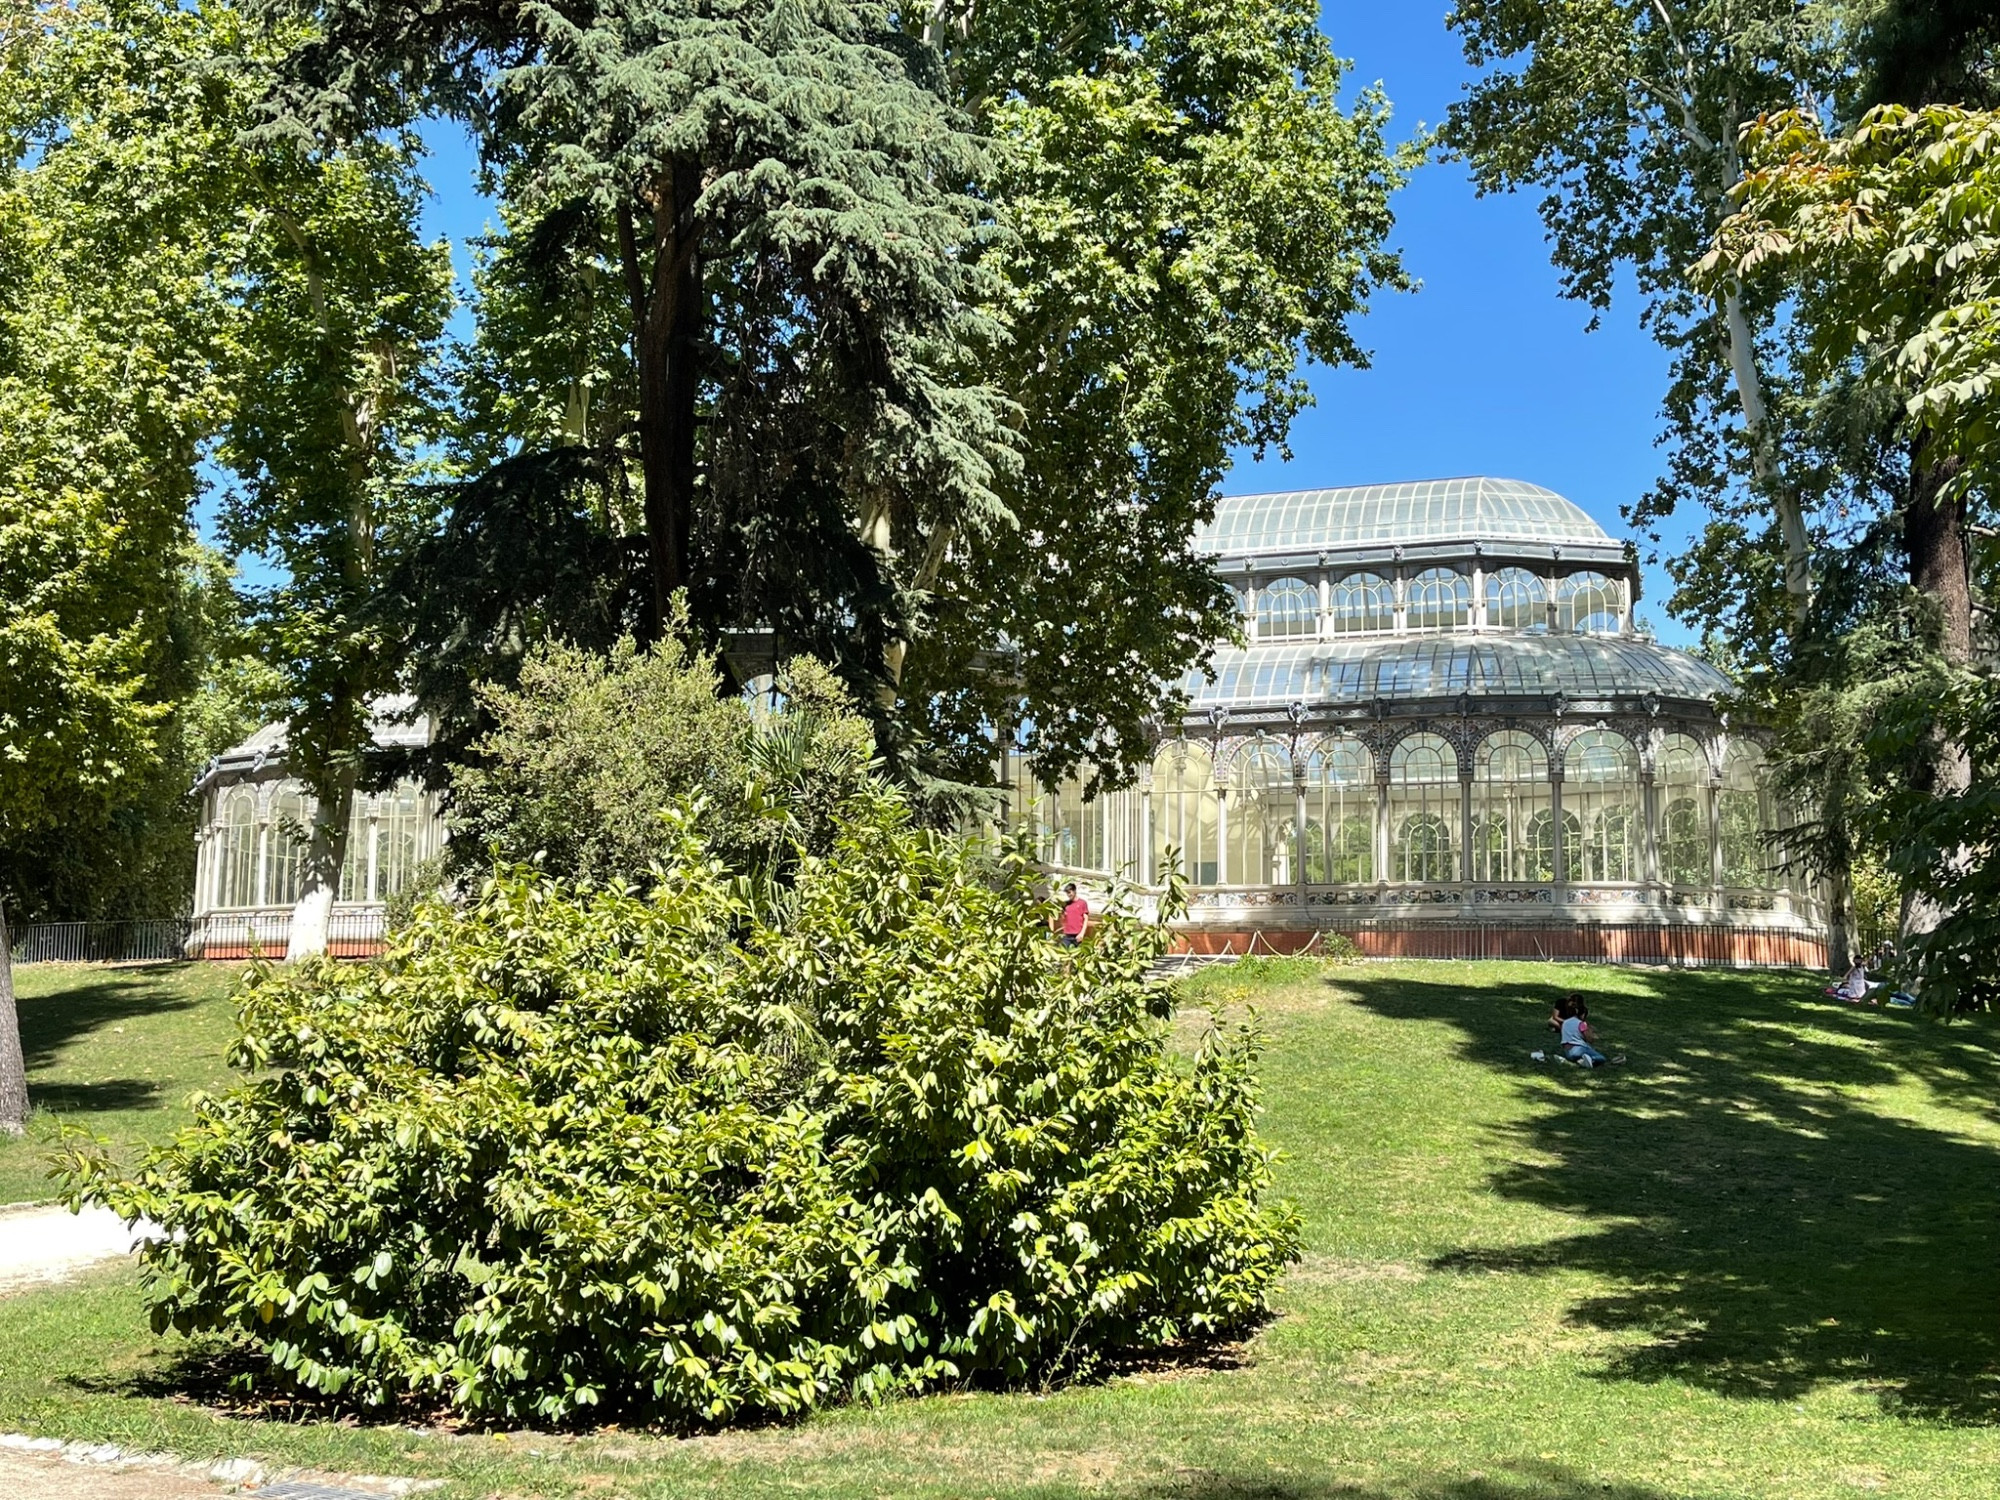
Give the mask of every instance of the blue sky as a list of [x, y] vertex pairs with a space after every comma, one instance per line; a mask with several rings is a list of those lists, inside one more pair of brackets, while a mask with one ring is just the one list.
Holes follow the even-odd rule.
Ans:
[[[1561, 297], [1532, 197], [1477, 198], [1462, 165], [1433, 161], [1398, 195], [1395, 244], [1422, 285], [1415, 293], [1381, 297], [1357, 330], [1373, 367], [1308, 372], [1318, 403], [1294, 427], [1291, 462], [1241, 455], [1225, 487], [1236, 492], [1484, 474], [1534, 481], [1567, 495], [1620, 538], [1628, 534], [1620, 509], [1636, 501], [1661, 471], [1657, 411], [1666, 382], [1666, 357], [1637, 327], [1637, 303], [1616, 304], [1597, 332], [1587, 332], [1589, 309]], [[1450, 0], [1323, 0], [1323, 22], [1340, 54], [1352, 60], [1355, 89], [1380, 80], [1393, 104], [1398, 139], [1440, 119], [1469, 76], [1456, 38], [1443, 24]], [[471, 152], [455, 129], [434, 130], [428, 176], [436, 189], [428, 229], [458, 241], [460, 274], [470, 267], [463, 240], [481, 229], [489, 208], [471, 193]], [[1664, 572], [1649, 564], [1641, 614], [1667, 642], [1689, 645], [1693, 634], [1666, 618]]]
[[[1586, 332], [1590, 310], [1562, 298], [1532, 196], [1476, 197], [1463, 165], [1433, 161], [1394, 202], [1399, 222], [1393, 242], [1422, 286], [1415, 294], [1381, 297], [1357, 331], [1374, 358], [1371, 369], [1309, 372], [1318, 403], [1294, 427], [1292, 461], [1240, 459], [1226, 486], [1235, 492], [1483, 474], [1533, 481], [1569, 496], [1620, 539], [1629, 534], [1619, 512], [1640, 497], [1661, 471], [1657, 411], [1667, 380], [1665, 355], [1637, 328], [1637, 303], [1615, 305], [1597, 332]], [[1340, 55], [1352, 59], [1355, 85], [1381, 81], [1394, 107], [1397, 138], [1439, 120], [1470, 76], [1456, 37], [1443, 26], [1449, 0], [1323, 0], [1322, 21]], [[1685, 645], [1694, 637], [1664, 614], [1668, 584], [1661, 569], [1648, 566], [1642, 614], [1666, 641]]]

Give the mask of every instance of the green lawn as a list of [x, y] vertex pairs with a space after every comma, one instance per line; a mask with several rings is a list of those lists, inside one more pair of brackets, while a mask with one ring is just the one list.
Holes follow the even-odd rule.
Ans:
[[[101, 1438], [199, 1456], [244, 1452], [340, 1470], [446, 1476], [453, 1496], [1074, 1496], [1393, 1500], [1691, 1500], [1875, 1495], [1990, 1500], [2000, 1483], [2000, 1033], [1987, 1021], [1943, 1029], [1906, 1015], [1823, 1002], [1811, 978], [1415, 964], [1201, 976], [1194, 992], [1233, 1005], [1254, 1000], [1268, 1023], [1269, 1132], [1289, 1153], [1282, 1180], [1307, 1213], [1311, 1253], [1286, 1284], [1280, 1314], [1229, 1367], [1163, 1372], [1040, 1397], [948, 1396], [693, 1442], [618, 1432], [574, 1440], [521, 1433], [462, 1437], [215, 1418], [163, 1380], [174, 1345], [146, 1335], [129, 1273], [0, 1302], [0, 1428]], [[1576, 986], [1632, 1066], [1598, 1074], [1527, 1061], [1557, 987]]]
[[125, 1145], [165, 1138], [185, 1118], [184, 1103], [191, 1092], [227, 1083], [230, 1075], [222, 1060], [234, 1020], [229, 998], [242, 971], [239, 965], [176, 964], [128, 968], [39, 964], [16, 967], [14, 973], [33, 1117], [25, 1139], [0, 1139], [0, 1204], [49, 1198], [46, 1159], [62, 1123], [74, 1124]]

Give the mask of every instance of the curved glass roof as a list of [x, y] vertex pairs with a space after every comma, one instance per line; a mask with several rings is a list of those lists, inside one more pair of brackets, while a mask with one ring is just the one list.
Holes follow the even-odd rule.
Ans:
[[1232, 497], [1219, 500], [1215, 520], [1200, 532], [1196, 545], [1203, 552], [1224, 555], [1273, 551], [1302, 551], [1408, 543], [1502, 541], [1599, 546], [1615, 545], [1607, 534], [1584, 510], [1552, 491], [1522, 481], [1476, 477]]
[[1720, 670], [1689, 655], [1650, 643], [1609, 637], [1525, 634], [1486, 636], [1431, 635], [1356, 642], [1321, 642], [1218, 651], [1210, 677], [1194, 672], [1183, 683], [1196, 708], [1278, 706], [1301, 700], [1310, 706], [1474, 696], [1599, 697], [1657, 694], [1668, 698], [1710, 700], [1734, 687]]

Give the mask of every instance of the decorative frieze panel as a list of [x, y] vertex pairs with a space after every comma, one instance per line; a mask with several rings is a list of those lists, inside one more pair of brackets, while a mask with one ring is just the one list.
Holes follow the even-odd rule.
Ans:
[[1655, 894], [1649, 891], [1622, 888], [1572, 887], [1567, 894], [1568, 903], [1575, 905], [1598, 906], [1651, 906], [1655, 904]]
[[1471, 899], [1474, 905], [1554, 905], [1554, 894], [1552, 889], [1544, 887], [1518, 887], [1514, 888], [1480, 888], [1472, 891]]

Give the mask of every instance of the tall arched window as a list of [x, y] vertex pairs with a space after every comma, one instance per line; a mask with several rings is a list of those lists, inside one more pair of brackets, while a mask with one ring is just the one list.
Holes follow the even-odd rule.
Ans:
[[1285, 886], [1296, 881], [1296, 792], [1291, 757], [1283, 747], [1271, 741], [1260, 741], [1245, 748], [1233, 769], [1229, 799], [1227, 876], [1230, 884]]
[[241, 785], [224, 792], [219, 812], [220, 839], [217, 905], [224, 908], [243, 908], [259, 905], [257, 792], [255, 786]]
[[425, 846], [426, 821], [422, 794], [414, 783], [404, 782], [379, 800], [374, 900], [386, 900], [402, 891], [408, 885], [416, 866], [430, 853]]
[[1213, 886], [1217, 879], [1217, 802], [1212, 759], [1203, 747], [1183, 741], [1168, 745], [1156, 758], [1153, 783], [1154, 817], [1153, 868], [1158, 879], [1169, 869], [1170, 857], [1178, 859], [1181, 872], [1195, 886]]
[[1309, 757], [1305, 770], [1307, 809], [1305, 867], [1307, 881], [1314, 884], [1364, 884], [1374, 880], [1374, 819], [1376, 799], [1373, 757], [1361, 742], [1344, 738], [1326, 742]]
[[1619, 883], [1641, 881], [1642, 800], [1637, 750], [1623, 735], [1607, 730], [1594, 730], [1579, 736], [1570, 746], [1565, 757], [1564, 808], [1577, 821], [1582, 847], [1582, 860], [1569, 871], [1571, 880]]
[[1389, 814], [1391, 834], [1391, 880], [1403, 883], [1445, 882], [1458, 880], [1457, 827], [1462, 806], [1456, 754], [1449, 742], [1434, 734], [1413, 734], [1396, 744], [1390, 761]]
[[273, 798], [268, 834], [266, 880], [266, 890], [261, 904], [276, 906], [294, 906], [300, 898], [305, 848], [310, 837], [309, 816], [301, 789], [286, 783]]
[[1407, 626], [1412, 631], [1449, 629], [1468, 625], [1471, 619], [1472, 601], [1470, 579], [1452, 569], [1436, 568], [1421, 573], [1409, 581], [1406, 605]]
[[1782, 885], [1768, 840], [1777, 825], [1769, 788], [1766, 758], [1761, 748], [1752, 741], [1733, 739], [1725, 756], [1723, 777], [1718, 797], [1718, 816], [1724, 883], [1735, 888], [1776, 889]]
[[1479, 881], [1553, 881], [1553, 868], [1536, 862], [1533, 832], [1550, 815], [1551, 787], [1547, 753], [1539, 740], [1524, 731], [1503, 731], [1490, 735], [1481, 743], [1475, 761], [1473, 790], [1472, 879]]
[[1257, 636], [1260, 641], [1310, 639], [1318, 635], [1318, 589], [1306, 580], [1288, 576], [1260, 586], [1257, 593]]
[[1664, 740], [1656, 780], [1661, 811], [1659, 845], [1662, 879], [1671, 884], [1708, 888], [1712, 881], [1706, 792], [1710, 781], [1709, 761], [1699, 744], [1687, 735], [1673, 733]]
[[1545, 631], [1548, 625], [1547, 594], [1543, 581], [1531, 572], [1518, 567], [1508, 567], [1489, 575], [1486, 581], [1486, 622], [1489, 627], [1528, 631]]
[[1394, 605], [1393, 590], [1388, 580], [1371, 573], [1359, 573], [1342, 578], [1331, 585], [1327, 625], [1332, 634], [1346, 634], [1388, 631], [1394, 629]]
[[1569, 575], [1559, 582], [1556, 599], [1557, 626], [1564, 631], [1589, 634], [1618, 634], [1621, 628], [1622, 591], [1617, 581], [1596, 572], [1582, 572]]
[[371, 898], [369, 884], [372, 841], [378, 831], [376, 807], [388, 799], [356, 794], [351, 803], [347, 839], [338, 885], [338, 900], [344, 903], [366, 902]]

